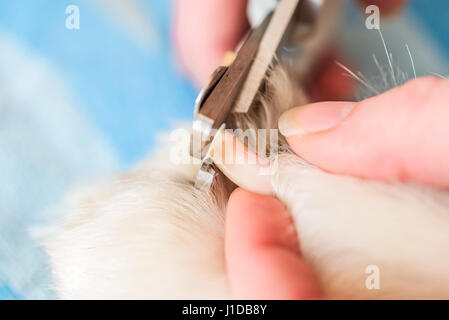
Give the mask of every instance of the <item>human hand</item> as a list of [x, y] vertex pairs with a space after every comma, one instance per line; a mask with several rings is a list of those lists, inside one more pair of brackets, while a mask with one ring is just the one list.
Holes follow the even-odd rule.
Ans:
[[[414, 182], [444, 188], [449, 187], [449, 95], [449, 79], [426, 77], [414, 80], [378, 96], [359, 102], [326, 102], [313, 104], [287, 111], [280, 119], [279, 126], [294, 152], [309, 162], [329, 172], [387, 181]], [[295, 299], [322, 297], [313, 272], [302, 259], [293, 231], [286, 234], [287, 230], [294, 230], [285, 208], [276, 198], [258, 195], [239, 189], [232, 194], [228, 204], [225, 240], [229, 279], [234, 293], [238, 298]]]
[[279, 121], [279, 128], [293, 150], [304, 159], [326, 171], [376, 180], [413, 182], [440, 187], [449, 187], [449, 124], [449, 79], [441, 79], [434, 77], [423, 77], [409, 82], [378, 96], [359, 102], [328, 102], [312, 104], [304, 107], [292, 109], [282, 115]]

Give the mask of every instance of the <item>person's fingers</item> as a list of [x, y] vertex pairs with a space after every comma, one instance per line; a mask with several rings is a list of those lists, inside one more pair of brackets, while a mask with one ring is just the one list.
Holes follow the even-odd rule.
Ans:
[[286, 136], [289, 144], [299, 156], [327, 171], [373, 179], [411, 181], [443, 187], [449, 187], [449, 79], [426, 77], [411, 81], [404, 85], [372, 98], [357, 103], [351, 102], [327, 102], [313, 104], [291, 110], [282, 115], [279, 121], [279, 127], [282, 134]]
[[231, 288], [235, 297], [241, 299], [317, 299], [322, 297], [316, 276], [311, 268], [300, 256], [296, 234], [292, 221], [284, 205], [277, 198], [255, 194], [239, 188], [234, 191], [229, 199], [226, 219], [225, 242], [225, 248], [227, 267]]
[[363, 9], [370, 5], [376, 5], [380, 8], [382, 16], [383, 15], [392, 15], [397, 13], [411, 0], [357, 0], [357, 2], [361, 5]]
[[246, 13], [247, 4], [247, 0], [215, 0], [211, 1], [197, 0], [177, 0], [175, 12], [174, 41], [176, 45], [180, 62], [185, 70], [196, 82], [200, 86], [204, 85], [209, 76], [220, 63], [226, 51], [233, 51], [249, 26]]

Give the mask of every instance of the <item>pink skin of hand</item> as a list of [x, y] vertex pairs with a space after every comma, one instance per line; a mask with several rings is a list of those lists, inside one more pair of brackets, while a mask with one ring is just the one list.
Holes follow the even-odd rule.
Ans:
[[227, 267], [231, 288], [235, 297], [241, 299], [319, 299], [323, 297], [314, 272], [310, 266], [302, 259], [299, 249], [296, 233], [293, 227], [291, 218], [284, 205], [277, 199], [273, 197], [255, 194], [240, 188], [233, 192], [228, 203], [226, 222], [225, 248]]
[[318, 103], [291, 110], [282, 116], [279, 123], [281, 132], [291, 136], [286, 138], [293, 150], [304, 159], [330, 172], [383, 181], [407, 181], [442, 187], [449, 187], [449, 138], [449, 110], [448, 106], [449, 96], [449, 79], [441, 79], [433, 77], [425, 77], [410, 81], [404, 85], [372, 98], [357, 103], [349, 102], [334, 102]]

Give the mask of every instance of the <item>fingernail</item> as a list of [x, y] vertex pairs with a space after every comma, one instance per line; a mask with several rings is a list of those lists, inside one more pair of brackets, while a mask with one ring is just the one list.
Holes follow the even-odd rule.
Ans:
[[328, 130], [333, 128], [340, 124], [352, 111], [356, 104], [353, 102], [321, 102], [301, 107], [294, 108], [287, 111], [280, 117], [278, 124], [281, 134], [287, 137], [294, 136], [299, 136]]

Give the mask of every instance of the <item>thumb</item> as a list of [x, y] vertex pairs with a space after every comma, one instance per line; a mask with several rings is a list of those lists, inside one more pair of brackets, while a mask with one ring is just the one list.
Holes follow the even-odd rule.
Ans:
[[226, 220], [225, 241], [225, 249], [228, 275], [231, 288], [235, 297], [242, 299], [313, 299], [322, 298], [317, 278], [313, 270], [304, 260], [300, 254], [293, 222], [286, 209], [278, 199], [272, 197], [255, 194], [239, 188], [232, 193], [228, 203]]
[[331, 172], [356, 176], [364, 178], [392, 181], [396, 180], [417, 182], [442, 187], [449, 187], [449, 79], [426, 77], [410, 81], [404, 85], [372, 98], [357, 103], [351, 102], [327, 102], [313, 104], [287, 111], [279, 120], [279, 127], [282, 134], [286, 136], [291, 148], [300, 156], [314, 165]]

